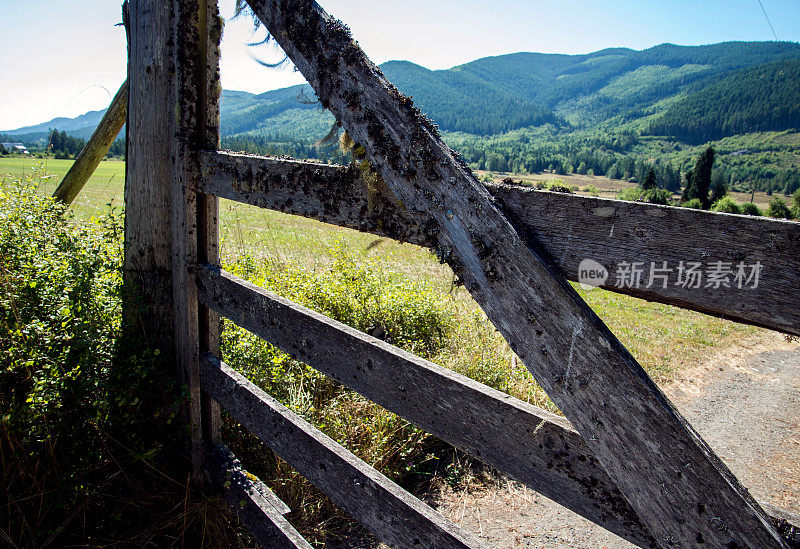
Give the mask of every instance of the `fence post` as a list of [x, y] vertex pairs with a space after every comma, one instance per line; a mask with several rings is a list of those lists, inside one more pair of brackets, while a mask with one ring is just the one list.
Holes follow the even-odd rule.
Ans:
[[218, 198], [196, 192], [202, 177], [200, 160], [202, 151], [209, 149], [216, 150], [219, 144], [219, 45], [222, 29], [216, 0], [173, 0], [174, 58], [175, 75], [171, 99], [175, 131], [170, 143], [172, 167], [172, 234], [173, 300], [175, 319], [175, 341], [178, 367], [182, 379], [189, 389], [189, 424], [191, 439], [191, 462], [197, 478], [202, 469], [203, 455], [203, 441], [213, 444], [218, 442], [219, 410], [215, 402], [200, 392], [199, 359], [202, 352], [209, 351], [219, 355], [219, 317], [199, 305], [197, 291], [197, 263], [218, 264]]
[[218, 353], [219, 319], [198, 306], [194, 268], [198, 261], [218, 264], [217, 200], [195, 192], [199, 175], [199, 152], [206, 148], [216, 149], [219, 141], [219, 88], [218, 63], [221, 22], [217, 14], [216, 0], [131, 0], [127, 5], [129, 28], [129, 99], [127, 141], [125, 247], [125, 271], [126, 299], [124, 317], [128, 329], [164, 353], [170, 363], [177, 363], [179, 380], [189, 388], [189, 402], [185, 417], [191, 442], [189, 457], [195, 473], [199, 472], [202, 460], [202, 441], [216, 442], [219, 414], [217, 406], [199, 393], [198, 362], [200, 350]]
[[127, 13], [129, 40], [128, 81], [129, 85], [126, 138], [125, 228], [124, 273], [125, 296], [123, 317], [127, 335], [134, 334], [134, 339], [143, 338], [152, 348], [160, 350], [169, 360], [174, 351], [171, 247], [171, 177], [169, 144], [172, 133], [170, 95], [172, 84], [171, 5], [159, 0], [131, 0], [122, 7]]

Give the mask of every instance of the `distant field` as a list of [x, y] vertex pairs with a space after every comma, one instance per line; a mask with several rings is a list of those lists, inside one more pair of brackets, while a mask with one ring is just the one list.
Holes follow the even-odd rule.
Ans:
[[[540, 181], [562, 180], [566, 185], [578, 187], [577, 194], [590, 195], [585, 191], [586, 187], [593, 186], [597, 188], [599, 196], [605, 198], [616, 198], [618, 192], [624, 189], [634, 187], [635, 183], [614, 179], [610, 179], [604, 176], [593, 176], [576, 174], [560, 175], [547, 173], [539, 174], [517, 174], [498, 172], [492, 172], [476, 170], [476, 174], [480, 177], [488, 175], [495, 181], [499, 182], [509, 177], [517, 181], [523, 181], [533, 183]], [[755, 193], [753, 201], [760, 209], [765, 210], [772, 198], [777, 197], [788, 203], [792, 202], [791, 198], [779, 193], [775, 193], [771, 196], [765, 192], [760, 191]], [[751, 193], [729, 192], [731, 197], [740, 204], [751, 201]]]
[[[91, 217], [105, 211], [107, 204], [112, 202], [114, 206], [122, 207], [124, 200], [125, 163], [121, 161], [102, 161], [84, 188], [76, 199], [74, 209], [79, 216]], [[40, 168], [46, 176], [42, 181], [42, 192], [52, 193], [61, 179], [67, 172], [72, 164], [73, 160], [39, 159], [20, 157], [1, 157], [0, 162], [0, 175], [8, 174], [14, 177], [21, 178], [32, 173]]]

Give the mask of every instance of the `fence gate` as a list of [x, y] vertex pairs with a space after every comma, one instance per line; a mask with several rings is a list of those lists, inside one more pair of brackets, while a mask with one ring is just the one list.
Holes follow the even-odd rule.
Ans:
[[[219, 440], [219, 405], [334, 501], [390, 545], [401, 547], [478, 547], [479, 543], [228, 367], [219, 358], [219, 314], [384, 407], [629, 541], [644, 547], [796, 547], [797, 529], [783, 512], [757, 503], [684, 419], [626, 349], [566, 282], [577, 278], [580, 259], [590, 256], [599, 262], [705, 260], [760, 263], [763, 274], [759, 288], [724, 293], [675, 285], [622, 291], [800, 336], [800, 315], [791, 296], [800, 269], [800, 224], [479, 184], [464, 162], [443, 143], [435, 126], [366, 57], [345, 26], [309, 0], [247, 0], [251, 8], [310, 83], [322, 103], [361, 146], [387, 187], [368, 192], [354, 168], [219, 152], [219, 44], [222, 28], [215, 0], [131, 0], [126, 6], [129, 30], [128, 141], [125, 280], [139, 288], [151, 310], [144, 322], [155, 343], [174, 342], [182, 378], [190, 390], [191, 459], [197, 475], [208, 475], [236, 506], [240, 516], [265, 547], [310, 547], [286, 520], [287, 506], [248, 473]], [[428, 246], [450, 266], [513, 349], [571, 423], [304, 308], [220, 270], [218, 254], [218, 196]]]

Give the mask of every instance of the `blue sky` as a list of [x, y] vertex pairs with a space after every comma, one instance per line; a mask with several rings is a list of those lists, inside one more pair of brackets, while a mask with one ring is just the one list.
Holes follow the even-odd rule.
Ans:
[[[432, 69], [448, 68], [481, 57], [523, 51], [558, 53], [585, 53], [618, 45], [640, 50], [666, 41], [689, 46], [731, 40], [770, 40], [774, 38], [757, 0], [667, 0], [663, 1], [599, 0], [524, 1], [514, 0], [321, 0], [323, 8], [346, 22], [369, 56], [378, 63], [393, 59], [406, 59]], [[0, 0], [0, 130], [46, 121], [57, 116], [72, 116], [104, 107], [124, 79], [126, 48], [124, 30], [113, 25], [121, 20], [119, 0], [31, 0], [26, 2]], [[302, 82], [302, 77], [291, 69], [269, 70], [254, 63], [252, 55], [268, 60], [280, 56], [272, 47], [248, 48], [245, 43], [252, 40], [250, 21], [241, 19], [227, 22], [223, 42], [222, 80], [224, 88], [260, 92]], [[800, 0], [761, 0], [780, 40], [800, 41]], [[233, 0], [220, 0], [221, 13], [228, 19], [233, 13]]]

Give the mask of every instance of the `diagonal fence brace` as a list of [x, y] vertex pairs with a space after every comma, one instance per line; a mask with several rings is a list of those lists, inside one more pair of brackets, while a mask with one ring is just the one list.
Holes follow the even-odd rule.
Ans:
[[557, 275], [535, 250], [526, 245], [464, 163], [442, 141], [435, 126], [387, 80], [353, 40], [347, 27], [309, 0], [248, 0], [249, 5], [315, 90], [324, 107], [329, 108], [355, 141], [365, 146], [369, 160], [408, 213], [424, 229], [430, 247], [449, 264], [544, 389], [570, 419], [662, 547], [786, 547], [769, 523], [763, 511], [660, 391], [637, 362], [563, 278]]

